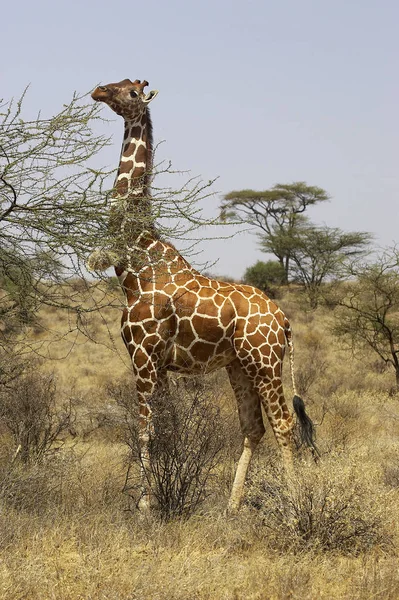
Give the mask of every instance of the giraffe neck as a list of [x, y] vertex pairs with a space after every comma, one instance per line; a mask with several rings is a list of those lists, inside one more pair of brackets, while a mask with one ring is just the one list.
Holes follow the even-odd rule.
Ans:
[[[126, 260], [116, 268], [116, 272], [123, 286], [128, 273], [144, 280], [148, 283], [156, 281], [161, 273], [163, 280], [168, 272], [170, 277], [173, 272], [197, 272], [191, 266], [180, 254], [173, 245], [159, 239], [159, 235], [154, 226], [151, 212], [150, 173], [152, 165], [152, 125], [148, 109], [138, 120], [125, 120], [125, 128], [119, 167], [114, 187], [114, 192], [111, 204], [111, 222], [115, 221], [113, 229], [121, 231]], [[130, 287], [135, 287], [130, 279]]]
[[114, 246], [120, 262], [126, 264], [131, 264], [131, 253], [128, 248], [134, 246], [137, 239], [144, 233], [151, 239], [157, 236], [152, 213], [150, 190], [150, 176], [152, 157], [152, 126], [148, 110], [136, 119], [125, 120], [125, 128], [119, 167], [114, 186], [113, 195], [110, 205], [109, 231], [114, 240]]
[[150, 196], [149, 183], [150, 185], [150, 172], [152, 165], [152, 125], [148, 109], [140, 118], [133, 120], [125, 120], [124, 140], [123, 140], [119, 167], [114, 187], [114, 203], [120, 199], [129, 201], [127, 208], [129, 208], [130, 201], [133, 206], [137, 206], [143, 201]]

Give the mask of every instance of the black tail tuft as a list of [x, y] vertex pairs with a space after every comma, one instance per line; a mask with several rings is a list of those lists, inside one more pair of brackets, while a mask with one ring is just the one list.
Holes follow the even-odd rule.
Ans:
[[302, 442], [311, 448], [314, 458], [317, 459], [320, 455], [319, 451], [315, 443], [315, 433], [314, 426], [312, 421], [307, 414], [305, 408], [304, 402], [299, 396], [295, 395], [293, 399], [293, 405], [295, 412], [297, 416], [300, 427], [300, 433]]

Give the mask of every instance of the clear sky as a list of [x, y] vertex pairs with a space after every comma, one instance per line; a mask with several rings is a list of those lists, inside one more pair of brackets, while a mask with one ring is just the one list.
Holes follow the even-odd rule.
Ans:
[[[107, 83], [124, 79], [147, 79], [160, 93], [151, 105], [156, 140], [166, 140], [161, 153], [172, 160], [174, 167], [208, 179], [219, 177], [215, 188], [220, 194], [207, 202], [206, 215], [216, 215], [220, 196], [236, 188], [266, 189], [275, 184], [301, 180], [328, 190], [332, 202], [316, 208], [308, 215], [316, 222], [351, 230], [372, 231], [381, 246], [399, 242], [398, 217], [398, 143], [399, 135], [398, 98], [399, 8], [398, 0], [260, 0], [250, 1], [203, 0], [197, 3], [179, 0], [138, 2], [93, 0], [25, 0], [4, 3], [2, 10], [1, 97], [16, 97], [30, 82], [29, 105], [47, 116], [56, 113], [75, 91], [86, 92], [100, 82]], [[244, 233], [234, 239], [203, 243], [203, 261], [220, 259], [213, 272], [241, 276], [247, 266], [267, 257], [259, 252], [255, 238]], [[117, 119], [103, 129], [113, 136], [114, 144], [101, 158], [101, 164], [117, 165], [123, 124]], [[104, 106], [104, 116], [113, 116]]]

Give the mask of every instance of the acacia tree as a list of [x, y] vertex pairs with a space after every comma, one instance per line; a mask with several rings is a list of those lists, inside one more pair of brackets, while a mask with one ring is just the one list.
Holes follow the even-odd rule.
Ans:
[[104, 181], [110, 172], [89, 167], [90, 161], [109, 141], [104, 136], [95, 134], [93, 128], [99, 117], [99, 108], [94, 104], [84, 105], [81, 98], [75, 94], [70, 102], [57, 115], [45, 120], [40, 115], [34, 120], [23, 120], [23, 110], [24, 94], [18, 102], [11, 101], [2, 105], [0, 115], [0, 232], [2, 247], [18, 246], [20, 253], [28, 258], [44, 252], [69, 255], [71, 249], [78, 254], [87, 249], [103, 231]]
[[308, 224], [308, 219], [305, 213], [308, 207], [328, 200], [329, 196], [324, 189], [314, 186], [309, 186], [304, 182], [297, 182], [290, 184], [277, 184], [269, 190], [261, 191], [247, 190], [233, 191], [225, 195], [220, 206], [222, 220], [251, 225], [255, 229], [261, 241], [263, 249], [275, 255], [284, 270], [286, 283], [288, 279], [293, 246], [296, 235], [301, 228]]
[[84, 97], [76, 95], [54, 116], [47, 119], [39, 115], [33, 119], [26, 119], [26, 91], [18, 101], [0, 102], [0, 343], [2, 382], [14, 374], [16, 342], [18, 335], [26, 324], [32, 321], [41, 305], [49, 304], [75, 310], [77, 316], [84, 303], [77, 302], [70, 289], [63, 288], [60, 284], [79, 274], [85, 257], [96, 241], [106, 231], [105, 208], [106, 200], [105, 185], [109, 171], [89, 167], [90, 162], [108, 143], [108, 138], [94, 133], [94, 127], [99, 118], [99, 107], [92, 103], [84, 104]]
[[359, 264], [355, 262], [351, 265], [349, 273], [354, 279], [335, 290], [331, 290], [330, 300], [337, 306], [334, 333], [348, 342], [355, 354], [360, 350], [369, 348], [378, 355], [385, 364], [392, 366], [395, 372], [397, 392], [399, 389], [399, 251], [395, 247], [387, 250], [372, 264]]
[[301, 229], [293, 239], [291, 255], [291, 272], [296, 281], [300, 282], [305, 288], [311, 308], [316, 308], [320, 297], [322, 284], [328, 279], [333, 279], [337, 280], [343, 277], [345, 273], [345, 265], [349, 259], [362, 255], [365, 251], [372, 238], [371, 234], [363, 232], [344, 232], [338, 228], [309, 226]]

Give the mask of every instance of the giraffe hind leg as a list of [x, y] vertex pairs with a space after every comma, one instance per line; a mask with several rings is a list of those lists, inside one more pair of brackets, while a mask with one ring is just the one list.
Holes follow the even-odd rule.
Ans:
[[282, 383], [280, 377], [275, 377], [267, 380], [258, 385], [258, 392], [268, 419], [281, 452], [284, 465], [287, 473], [292, 473], [293, 467], [293, 436], [292, 432], [294, 423], [291, 413], [286, 403], [283, 391]]
[[244, 448], [238, 463], [228, 506], [228, 512], [236, 512], [239, 508], [243, 497], [245, 480], [248, 468], [254, 451], [264, 434], [265, 430], [263, 422], [260, 399], [253, 387], [250, 381], [242, 369], [238, 360], [236, 360], [226, 367], [229, 377], [237, 402], [241, 429], [244, 436]]

